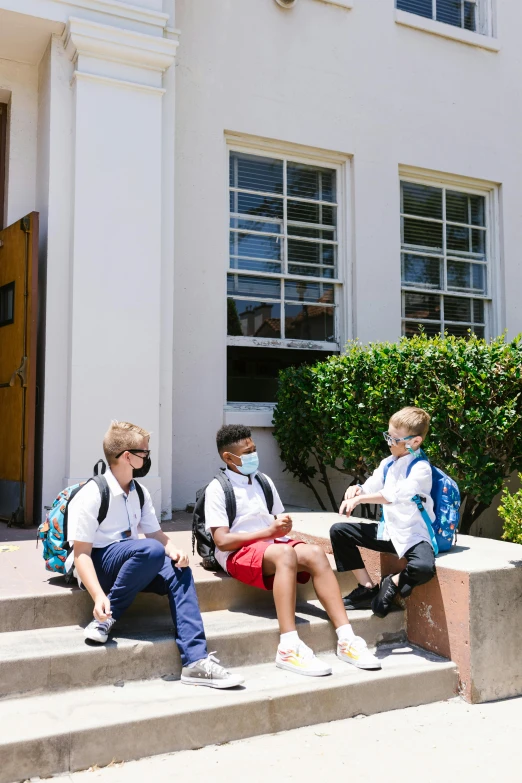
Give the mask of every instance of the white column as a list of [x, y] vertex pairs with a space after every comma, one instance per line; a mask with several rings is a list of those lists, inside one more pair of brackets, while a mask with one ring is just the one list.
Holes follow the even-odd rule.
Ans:
[[161, 265], [162, 261], [161, 209], [162, 204], [162, 75], [174, 61], [176, 41], [71, 18], [65, 36], [65, 48], [75, 66], [73, 85], [75, 93], [75, 130], [70, 302], [71, 322], [70, 335], [67, 482], [86, 476], [101, 453], [101, 439], [112, 418], [130, 420], [152, 431], [152, 470], [146, 481], [159, 512], [162, 506], [158, 457], [163, 436], [171, 442], [171, 432], [160, 432]]

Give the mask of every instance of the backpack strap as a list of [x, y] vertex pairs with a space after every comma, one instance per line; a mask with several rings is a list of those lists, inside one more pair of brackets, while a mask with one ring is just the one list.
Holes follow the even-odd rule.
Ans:
[[431, 541], [435, 556], [439, 555], [439, 549], [435, 534], [431, 520], [423, 504], [421, 496], [417, 494], [412, 499], [413, 502], [416, 503], [418, 509], [425, 523], [429, 533]]
[[103, 475], [106, 472], [107, 466], [104, 460], [100, 459], [94, 466], [93, 471], [93, 475], [98, 477], [99, 473]]
[[383, 477], [384, 484], [385, 483], [388, 472], [391, 466], [394, 464], [395, 460], [391, 459], [384, 467], [383, 472], [384, 479]]
[[274, 498], [272, 488], [267, 478], [263, 473], [257, 472], [255, 477], [258, 482], [262, 488], [269, 513], [272, 514], [272, 511], [274, 503]]
[[427, 456], [421, 448], [419, 455], [409, 463], [406, 473], [406, 478], [408, 478], [412, 469], [414, 465], [421, 461], [429, 461]]
[[138, 481], [134, 480], [135, 489], [136, 489], [138, 496], [140, 504], [140, 508], [142, 512], [143, 510], [145, 500], [143, 487], [142, 487]]
[[235, 495], [230, 479], [226, 475], [224, 469], [221, 469], [215, 477], [222, 487], [225, 497], [226, 510], [229, 521], [229, 527], [231, 528], [236, 517], [237, 513], [237, 507]]
[[107, 480], [103, 474], [99, 475], [96, 473], [90, 480], [95, 482], [99, 488], [101, 499], [100, 507], [98, 515], [98, 523], [101, 524], [106, 518], [108, 511], [110, 499], [110, 492]]

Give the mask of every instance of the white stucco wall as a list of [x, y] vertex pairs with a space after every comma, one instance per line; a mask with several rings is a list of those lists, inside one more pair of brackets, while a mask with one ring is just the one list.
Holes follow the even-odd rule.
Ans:
[[7, 155], [7, 204], [5, 226], [9, 225], [35, 209], [38, 106], [38, 68], [34, 65], [2, 59], [0, 50], [0, 101], [9, 104], [9, 133]]
[[[522, 329], [522, 265], [518, 262], [522, 236], [520, 187], [522, 168], [518, 137], [522, 116], [522, 93], [512, 88], [520, 71], [519, 42], [522, 8], [515, 0], [504, 0], [498, 6], [499, 53], [396, 24], [393, 0], [354, 0], [353, 11], [314, 0], [300, 0], [293, 10], [282, 10], [271, 0], [230, 0], [217, 4], [211, 0], [178, 0], [176, 25], [182, 30], [177, 73], [177, 142], [174, 348], [173, 503], [182, 508], [217, 465], [213, 434], [223, 422], [226, 376], [225, 300], [228, 259], [226, 130], [352, 156], [352, 211], [345, 217], [352, 228], [350, 242], [354, 267], [342, 270], [347, 283], [353, 275], [354, 290], [347, 322], [355, 324], [351, 335], [364, 341], [397, 339], [400, 334], [400, 272], [399, 165], [410, 166], [501, 184], [501, 244], [496, 332], [506, 327], [511, 336]], [[270, 429], [254, 430], [262, 451], [262, 467], [279, 482], [285, 502], [309, 504], [310, 494], [283, 475]]]

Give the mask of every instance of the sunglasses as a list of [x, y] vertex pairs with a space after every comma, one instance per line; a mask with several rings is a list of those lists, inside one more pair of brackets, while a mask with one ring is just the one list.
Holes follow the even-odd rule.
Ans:
[[400, 443], [416, 437], [417, 436], [408, 436], [401, 438], [395, 438], [391, 436], [388, 432], [383, 432], [383, 437], [388, 445], [389, 446], [395, 445], [396, 447]]
[[126, 452], [128, 452], [132, 454], [143, 458], [144, 460], [149, 458], [150, 454], [150, 450], [136, 449], [126, 449], [115, 456], [118, 458]]

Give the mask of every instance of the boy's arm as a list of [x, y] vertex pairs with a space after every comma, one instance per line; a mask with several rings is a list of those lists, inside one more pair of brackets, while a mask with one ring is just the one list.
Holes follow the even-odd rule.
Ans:
[[254, 542], [286, 535], [292, 529], [292, 523], [289, 516], [281, 513], [284, 509], [273, 484], [271, 484], [274, 495], [274, 503], [273, 512], [280, 515], [272, 524], [257, 531], [241, 532], [231, 532], [226, 507], [225, 496], [222, 488], [216, 480], [210, 483], [206, 490], [205, 497], [205, 511], [206, 529], [210, 531], [217, 547], [222, 551], [234, 551]]
[[408, 477], [398, 481], [393, 491], [388, 489], [383, 490], [383, 494], [388, 502], [393, 503], [403, 503], [410, 502], [415, 495], [428, 496], [431, 494], [432, 484], [432, 473], [430, 463], [425, 460], [421, 460], [414, 465]]
[[278, 516], [270, 526], [257, 531], [231, 533], [229, 526], [215, 527], [210, 528], [216, 546], [222, 551], [234, 551], [257, 541], [286, 536], [292, 530], [292, 522], [290, 516], [286, 514]]
[[345, 495], [339, 511], [340, 516], [345, 513], [350, 516], [356, 506], [362, 503], [369, 504], [378, 504], [387, 503], [380, 491], [384, 488], [384, 465], [387, 461], [385, 458], [363, 485], [353, 485], [348, 488]]
[[107, 620], [111, 615], [110, 602], [101, 587], [91, 558], [92, 544], [82, 541], [74, 540], [74, 559], [75, 567], [82, 583], [86, 587], [94, 602], [93, 616], [99, 621]]

